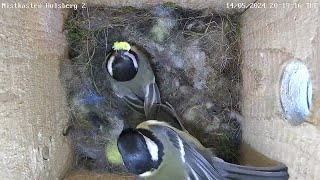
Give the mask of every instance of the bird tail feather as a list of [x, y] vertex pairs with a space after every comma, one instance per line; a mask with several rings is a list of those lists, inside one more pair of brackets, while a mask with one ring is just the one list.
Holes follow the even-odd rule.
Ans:
[[289, 179], [288, 168], [284, 165], [275, 166], [271, 167], [254, 167], [237, 165], [229, 163], [226, 162], [219, 158], [215, 157], [213, 161], [213, 166], [218, 170], [221, 175], [227, 179], [248, 180], [287, 180]]

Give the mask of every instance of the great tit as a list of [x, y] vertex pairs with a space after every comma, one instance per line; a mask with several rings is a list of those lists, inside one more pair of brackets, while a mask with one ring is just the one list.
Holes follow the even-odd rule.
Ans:
[[132, 46], [126, 42], [115, 42], [113, 46], [113, 50], [106, 56], [106, 60], [104, 65], [108, 72], [107, 78], [111, 81], [111, 85], [113, 90], [117, 96], [123, 99], [127, 102], [128, 106], [140, 113], [146, 115], [148, 119], [152, 117], [155, 113], [156, 109], [154, 105], [161, 103], [159, 90], [155, 81], [155, 77], [151, 67], [150, 62], [151, 56], [146, 52], [136, 46]]
[[117, 145], [125, 166], [129, 172], [137, 175], [138, 179], [155, 180], [219, 180], [228, 179], [251, 180], [255, 179], [260, 180], [275, 179], [280, 180], [289, 179], [286, 165], [282, 165], [271, 167], [247, 167], [228, 163], [219, 158], [214, 156], [209, 149], [205, 148], [196, 138], [185, 132], [177, 129], [164, 122], [154, 120], [150, 120], [140, 123], [135, 129], [131, 128], [123, 130], [117, 141]]

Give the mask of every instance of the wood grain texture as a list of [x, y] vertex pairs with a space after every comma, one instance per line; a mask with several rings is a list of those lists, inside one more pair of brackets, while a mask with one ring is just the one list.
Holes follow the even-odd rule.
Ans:
[[[320, 106], [319, 101], [320, 86], [319, 67], [320, 60], [319, 53], [320, 46], [319, 41], [319, 22], [320, 18], [319, 7], [308, 9], [305, 6], [301, 8], [250, 9], [243, 15], [241, 21], [242, 25], [241, 32], [243, 59], [243, 66], [242, 70], [243, 78], [243, 93], [242, 111], [245, 120], [243, 126], [243, 135], [244, 141], [254, 148], [268, 157], [284, 163], [288, 166], [291, 179], [317, 179], [320, 175], [320, 168], [319, 164], [320, 156], [320, 121], [319, 110]], [[294, 59], [299, 59], [307, 66], [310, 72], [313, 85], [313, 95], [311, 111], [306, 122], [298, 126], [293, 126], [286, 122], [283, 116], [279, 95], [280, 91], [280, 79], [285, 66]], [[272, 3], [276, 1], [268, 0], [263, 2], [268, 3]], [[282, 3], [287, 1], [277, 1]]]

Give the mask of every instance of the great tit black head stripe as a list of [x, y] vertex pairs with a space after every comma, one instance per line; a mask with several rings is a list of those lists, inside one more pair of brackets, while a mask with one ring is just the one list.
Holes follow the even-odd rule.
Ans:
[[162, 144], [156, 144], [161, 142], [159, 141], [155, 141], [155, 137], [151, 136], [151, 132], [141, 132], [137, 129], [128, 128], [128, 129], [123, 130], [118, 139], [117, 145], [120, 153], [123, 154], [123, 160], [125, 165], [130, 172], [136, 174], [140, 174], [150, 173], [159, 167], [161, 163], [163, 154], [163, 148]]
[[118, 81], [128, 81], [134, 78], [137, 73], [138, 69], [138, 65], [139, 61], [137, 56], [133, 51], [115, 50], [117, 51], [111, 50], [113, 51], [109, 53], [107, 61], [107, 70], [111, 77]]

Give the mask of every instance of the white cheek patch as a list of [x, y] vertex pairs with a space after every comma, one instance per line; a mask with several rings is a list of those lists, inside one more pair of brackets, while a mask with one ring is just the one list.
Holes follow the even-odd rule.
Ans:
[[110, 75], [113, 76], [113, 70], [112, 66], [115, 58], [114, 56], [111, 56], [109, 62], [108, 60], [107, 68]]
[[139, 175], [141, 177], [148, 177], [152, 175], [154, 173], [152, 171], [149, 171], [145, 172]]
[[182, 140], [179, 138], [181, 137], [178, 138], [180, 150], [181, 156], [182, 161], [185, 162], [185, 152]]
[[158, 154], [158, 149], [159, 151], [157, 144], [149, 138], [144, 136], [143, 136], [146, 142], [146, 144], [151, 156], [151, 158], [153, 161], [157, 161], [159, 159]]
[[124, 55], [131, 57], [129, 58], [132, 59], [134, 66], [137, 70], [138, 67], [138, 64], [136, 59], [134, 55], [133, 55], [128, 52], [124, 52]]

